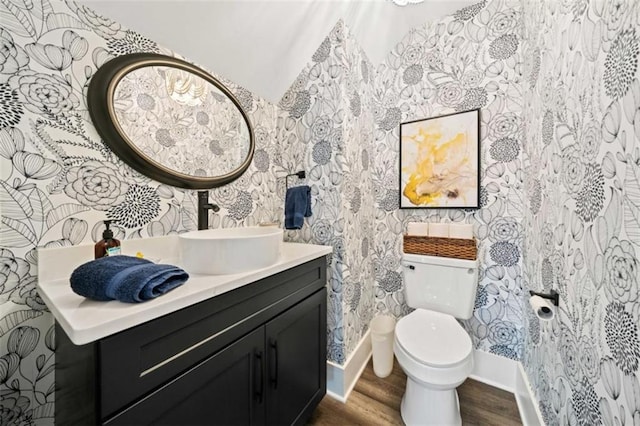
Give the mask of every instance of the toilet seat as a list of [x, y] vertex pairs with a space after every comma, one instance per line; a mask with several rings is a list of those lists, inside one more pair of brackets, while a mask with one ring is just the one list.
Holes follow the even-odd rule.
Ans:
[[400, 319], [395, 329], [397, 343], [401, 346], [405, 353], [419, 363], [435, 368], [450, 368], [468, 362], [472, 354], [472, 343], [468, 334], [452, 316], [424, 309], [418, 309], [410, 314]]

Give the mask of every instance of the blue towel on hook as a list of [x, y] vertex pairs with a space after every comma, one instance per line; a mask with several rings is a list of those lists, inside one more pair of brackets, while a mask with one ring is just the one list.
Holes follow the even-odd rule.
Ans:
[[304, 217], [308, 217], [312, 215], [311, 208], [311, 198], [310, 187], [306, 185], [289, 188], [287, 190], [285, 200], [285, 229], [301, 229], [304, 223]]
[[116, 300], [129, 303], [139, 303], [159, 296], [185, 283], [189, 276], [184, 270], [175, 266], [163, 264], [156, 264], [148, 260], [130, 256], [118, 255], [100, 258], [86, 263], [73, 270], [70, 280], [71, 288], [76, 293], [87, 298], [100, 301]]

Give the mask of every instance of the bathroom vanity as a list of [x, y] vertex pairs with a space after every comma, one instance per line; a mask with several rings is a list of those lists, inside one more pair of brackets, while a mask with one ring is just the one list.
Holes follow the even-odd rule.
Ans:
[[[326, 392], [326, 254], [331, 251], [329, 247], [284, 243], [280, 261], [272, 267], [246, 273], [223, 276], [194, 275], [182, 286], [159, 298], [139, 304], [89, 301], [71, 292], [67, 280], [57, 279], [39, 284], [43, 297], [56, 317], [56, 424], [93, 424], [116, 425], [149, 424], [244, 424], [304, 424]], [[56, 258], [45, 253], [41, 260], [47, 265]]]

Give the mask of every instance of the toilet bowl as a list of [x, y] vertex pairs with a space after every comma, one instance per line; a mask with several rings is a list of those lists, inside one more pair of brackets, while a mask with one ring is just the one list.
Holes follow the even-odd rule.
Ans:
[[425, 309], [416, 309], [415, 311], [399, 320], [395, 330], [394, 345], [394, 352], [401, 367], [407, 376], [407, 384], [401, 407], [402, 420], [408, 425], [461, 425], [459, 404], [456, 389], [470, 374], [473, 369], [472, 342], [469, 336], [453, 316]]
[[407, 384], [401, 407], [402, 418], [407, 425], [461, 425], [459, 404], [456, 389], [469, 375], [473, 368], [472, 343], [469, 336], [456, 319], [468, 319], [472, 316], [477, 286], [477, 261], [405, 253], [403, 257], [404, 275], [404, 288], [407, 305], [416, 310], [398, 321], [395, 329], [394, 352], [400, 365], [407, 375]]

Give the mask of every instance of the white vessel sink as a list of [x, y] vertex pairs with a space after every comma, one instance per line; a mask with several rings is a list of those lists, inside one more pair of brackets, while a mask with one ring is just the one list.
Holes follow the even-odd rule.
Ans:
[[281, 251], [283, 240], [283, 230], [275, 227], [242, 227], [238, 228], [213, 229], [189, 232], [179, 235], [182, 264], [187, 273], [196, 274], [221, 275], [245, 272], [270, 266], [278, 261]]

